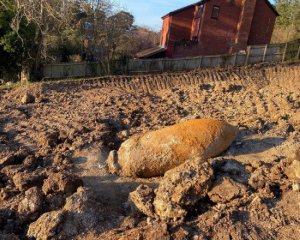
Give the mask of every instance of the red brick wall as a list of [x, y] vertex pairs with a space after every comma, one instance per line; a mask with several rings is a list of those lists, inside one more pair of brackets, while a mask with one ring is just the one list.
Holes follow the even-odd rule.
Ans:
[[190, 39], [193, 39], [194, 37], [198, 37], [199, 32], [200, 28], [203, 11], [203, 6], [201, 6], [202, 10], [202, 13], [200, 17], [195, 18], [197, 13], [198, 13], [200, 6], [196, 6], [195, 9], [194, 16], [194, 20], [193, 20], [191, 32]]
[[276, 18], [276, 14], [270, 8], [265, 1], [266, 0], [257, 0], [257, 4], [256, 4], [254, 16], [248, 41], [248, 45], [253, 45], [268, 44], [270, 43], [273, 31]]
[[163, 24], [161, 33], [161, 37], [160, 44], [162, 47], [166, 47], [167, 45], [167, 43], [169, 35], [169, 31], [170, 19], [171, 19], [170, 16], [168, 16], [163, 19]]
[[186, 39], [190, 39], [191, 32], [192, 26], [195, 10], [195, 6], [191, 6], [191, 7], [184, 10], [173, 15], [171, 20], [170, 31], [170, 35], [169, 42], [171, 43], [179, 40]]
[[195, 11], [195, 6], [191, 6], [191, 7], [184, 10], [173, 15], [170, 15], [163, 18], [163, 24], [161, 36], [161, 43], [160, 43], [162, 47], [166, 47], [171, 45], [175, 42], [184, 39], [190, 39], [191, 32]]
[[[193, 6], [175, 14], [169, 18], [170, 27], [169, 36], [166, 41], [169, 47], [176, 41], [184, 39], [191, 39], [198, 34], [198, 43], [186, 46], [182, 45], [175, 45], [171, 52], [173, 58], [198, 56], [203, 55], [215, 55], [232, 53], [247, 49], [247, 44], [265, 44], [270, 42], [276, 17], [275, 13], [267, 5], [264, 0], [236, 0], [232, 1], [218, 0], [209, 0], [204, 5], [202, 16], [200, 19], [194, 19], [195, 14], [197, 13], [198, 7]], [[212, 12], [214, 6], [220, 6], [220, 11], [219, 18], [215, 19], [211, 18]], [[196, 26], [200, 22], [200, 31]]]
[[[200, 35], [200, 43], [205, 44], [207, 51], [203, 54], [222, 54], [230, 52], [230, 45], [234, 40], [237, 30], [237, 26], [240, 20], [240, 16], [242, 5], [242, 0], [237, 0], [230, 3], [226, 1], [222, 0], [213, 0], [207, 2], [205, 8], [204, 24], [203, 24]], [[210, 18], [213, 10], [213, 5], [220, 6], [220, 14], [218, 20]]]
[[243, 6], [241, 10], [240, 18], [239, 23], [237, 27], [237, 32], [235, 40], [236, 45], [235, 46], [232, 50], [233, 50], [233, 52], [246, 49], [252, 23], [256, 5], [256, 0], [243, 0]]
[[[224, 54], [229, 53], [230, 49], [230, 45], [229, 43], [234, 41], [237, 31], [237, 26], [239, 22], [241, 13], [242, 4], [242, 0], [237, 0], [232, 3], [222, 0], [212, 0], [206, 2], [204, 6], [203, 13], [201, 21], [201, 29], [199, 33], [199, 41], [198, 45], [191, 46], [187, 47], [181, 46], [175, 46], [173, 57], [186, 57], [204, 55], [209, 55]], [[220, 6], [220, 14], [218, 20], [210, 18], [213, 10], [213, 5]]]

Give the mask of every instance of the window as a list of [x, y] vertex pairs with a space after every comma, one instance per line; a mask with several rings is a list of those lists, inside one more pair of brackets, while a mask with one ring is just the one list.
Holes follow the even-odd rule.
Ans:
[[216, 19], [220, 18], [219, 17], [220, 11], [220, 6], [213, 6], [213, 8], [211, 18]]
[[196, 14], [195, 18], [200, 18], [203, 10], [203, 5], [200, 5]]

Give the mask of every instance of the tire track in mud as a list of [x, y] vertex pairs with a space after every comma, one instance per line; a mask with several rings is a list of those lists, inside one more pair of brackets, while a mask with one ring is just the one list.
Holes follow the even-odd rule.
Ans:
[[[235, 67], [208, 69], [196, 69], [190, 72], [170, 73], [152, 74], [125, 76], [112, 76], [98, 77], [73, 81], [68, 81], [64, 80], [51, 83], [41, 84], [37, 85], [41, 87], [40, 91], [70, 91], [89, 90], [97, 88], [104, 88], [111, 87], [118, 88], [130, 91], [149, 93], [174, 88], [188, 87], [203, 84], [221, 85], [226, 84], [238, 85], [246, 87], [251, 86], [255, 87], [258, 89], [262, 88], [268, 85], [275, 85], [287, 89], [291, 89], [292, 91], [296, 88], [300, 88], [300, 83], [299, 79], [300, 71], [300, 63], [295, 64], [286, 65], [259, 65], [240, 67]], [[29, 88], [36, 85], [30, 85]]]

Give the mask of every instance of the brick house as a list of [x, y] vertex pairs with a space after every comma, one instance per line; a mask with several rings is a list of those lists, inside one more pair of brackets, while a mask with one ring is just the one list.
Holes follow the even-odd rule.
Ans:
[[[165, 56], [174, 58], [207, 55], [214, 55], [235, 53], [246, 49], [248, 45], [254, 45], [269, 44], [271, 39], [276, 18], [279, 14], [268, 0], [203, 0], [171, 12], [162, 17], [163, 23], [161, 37], [161, 48], [165, 49]], [[147, 58], [151, 57], [148, 52]], [[155, 56], [155, 51], [152, 56]], [[143, 56], [138, 57], [143, 58]]]

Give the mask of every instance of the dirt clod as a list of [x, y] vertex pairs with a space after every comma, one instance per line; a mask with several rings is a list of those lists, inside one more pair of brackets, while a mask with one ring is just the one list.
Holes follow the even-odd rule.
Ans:
[[35, 187], [29, 189], [25, 192], [25, 196], [18, 207], [18, 212], [23, 220], [30, 220], [32, 221], [36, 219], [39, 215], [38, 215], [40, 210], [42, 209], [43, 204], [43, 200], [44, 198], [42, 192], [39, 188]]
[[130, 193], [130, 201], [132, 201], [135, 207], [144, 214], [151, 217], [155, 217], [154, 209], [153, 204], [154, 196], [154, 190], [148, 186], [146, 185], [140, 185], [135, 191]]
[[81, 179], [73, 175], [67, 173], [61, 172], [57, 173], [51, 173], [49, 174], [47, 179], [45, 180], [43, 184], [42, 189], [45, 195], [53, 193], [63, 193], [69, 195], [73, 194], [77, 189], [78, 187], [82, 186], [83, 183]]
[[102, 206], [96, 203], [92, 195], [82, 188], [79, 188], [78, 191], [68, 198], [65, 205], [61, 210], [44, 213], [37, 221], [30, 224], [27, 236], [36, 238], [38, 240], [46, 239], [50, 239], [55, 236], [55, 238], [64, 239], [68, 239], [81, 233], [82, 230], [86, 231], [98, 228], [97, 227], [103, 219], [102, 218], [100, 210]]
[[59, 140], [60, 133], [57, 131], [46, 131], [48, 132], [44, 132], [39, 135], [38, 142], [41, 147], [55, 147], [57, 144]]
[[212, 189], [208, 194], [208, 195], [211, 200], [212, 201], [216, 203], [225, 203], [229, 202], [234, 199], [245, 196], [247, 191], [247, 188], [243, 185], [234, 181], [228, 177], [224, 177], [226, 178], [221, 179], [219, 183], [215, 186]]
[[36, 186], [41, 187], [43, 184], [43, 182], [46, 177], [46, 173], [41, 169], [38, 169], [32, 172], [26, 172], [28, 171], [20, 172], [16, 173], [13, 177], [13, 182], [16, 187], [19, 191], [24, 191], [32, 187]]
[[64, 219], [64, 213], [60, 211], [52, 211], [54, 212], [49, 212], [45, 213], [35, 222], [30, 225], [28, 231], [27, 236], [36, 238], [38, 240], [46, 239], [50, 239], [55, 236], [56, 236], [57, 233], [57, 229]]
[[28, 93], [25, 93], [21, 100], [22, 105], [23, 104], [27, 104], [34, 103], [35, 101], [35, 97], [32, 95]]
[[300, 181], [300, 161], [294, 160], [291, 164], [286, 170], [286, 175], [287, 175], [289, 179], [293, 180], [297, 180]]
[[205, 197], [209, 190], [212, 184], [213, 177], [213, 171], [209, 163], [203, 161], [203, 159], [192, 159], [187, 161], [183, 164], [167, 172], [166, 173], [157, 190], [156, 195], [154, 201], [154, 206], [156, 214], [162, 219], [168, 220], [169, 219], [178, 219], [186, 217], [187, 212], [186, 208], [193, 206], [196, 202]]

